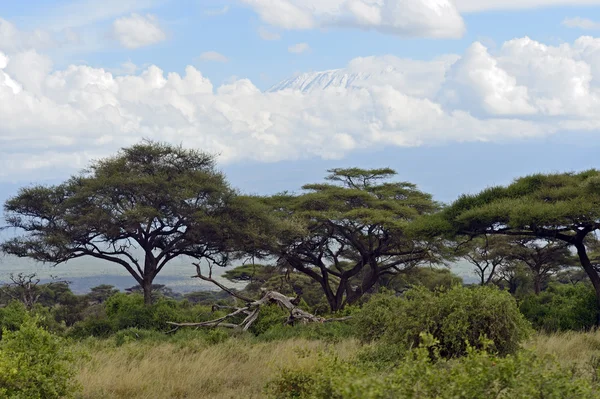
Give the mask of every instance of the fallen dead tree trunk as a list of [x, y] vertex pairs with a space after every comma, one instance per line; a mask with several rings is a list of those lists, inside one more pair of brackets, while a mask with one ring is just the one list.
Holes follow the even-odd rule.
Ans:
[[[287, 296], [275, 291], [268, 291], [261, 299], [250, 302], [246, 306], [238, 308], [234, 311], [222, 317], [213, 320], [196, 323], [183, 323], [167, 322], [175, 327], [174, 331], [181, 327], [216, 327], [218, 326], [237, 329], [244, 331], [248, 330], [257, 319], [260, 311], [263, 306], [275, 303], [289, 311], [289, 316], [285, 323], [290, 324], [302, 323], [303, 324], [314, 322], [319, 323], [323, 323], [335, 321], [344, 321], [350, 319], [350, 317], [334, 318], [325, 318], [316, 316], [297, 307], [292, 302], [293, 298]], [[234, 318], [243, 314], [247, 315], [239, 324], [226, 322], [226, 320]]]
[[[168, 332], [173, 332], [182, 327], [223, 327], [237, 329], [244, 331], [248, 330], [257, 319], [262, 307], [274, 303], [290, 312], [285, 324], [291, 324], [324, 323], [336, 321], [345, 321], [352, 317], [330, 318], [325, 318], [314, 315], [299, 308], [294, 304], [295, 299], [275, 291], [267, 291], [259, 300], [254, 300], [238, 294], [237, 292], [224, 286], [212, 278], [211, 273], [207, 276], [202, 274], [199, 265], [196, 264], [197, 271], [197, 275], [192, 277], [198, 278], [212, 283], [216, 285], [220, 288], [234, 297], [246, 302], [246, 306], [236, 308], [234, 307], [227, 307], [234, 310], [231, 313], [216, 319], [208, 321], [195, 323], [186, 323], [166, 322], [175, 328]], [[227, 320], [233, 319], [242, 315], [247, 315], [241, 322], [237, 323], [228, 322]]]

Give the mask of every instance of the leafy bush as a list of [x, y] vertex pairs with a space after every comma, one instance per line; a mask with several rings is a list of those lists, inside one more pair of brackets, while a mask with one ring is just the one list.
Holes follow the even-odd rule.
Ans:
[[397, 367], [384, 373], [356, 362], [343, 362], [331, 356], [324, 356], [323, 360], [311, 368], [286, 369], [273, 381], [268, 384], [267, 391], [273, 398], [352, 399], [381, 399], [390, 398], [437, 399], [516, 398], [524, 399], [545, 398], [595, 399], [600, 397], [600, 392], [587, 380], [562, 367], [552, 359], [538, 357], [530, 352], [523, 352], [505, 357], [498, 357], [487, 352], [469, 348], [465, 357], [446, 360], [430, 355], [438, 343], [430, 336], [425, 335], [426, 344], [410, 351]]
[[191, 305], [189, 301], [178, 301], [166, 298], [159, 299], [155, 304], [147, 307], [144, 303], [143, 296], [136, 294], [129, 294], [119, 293], [110, 297], [101, 308], [73, 326], [69, 332], [70, 337], [83, 338], [92, 336], [105, 338], [119, 331], [131, 329], [160, 331], [164, 332], [172, 329], [171, 325], [167, 324], [168, 321], [179, 322], [199, 322], [220, 317], [224, 312], [212, 312], [210, 307], [199, 305]]
[[257, 337], [260, 341], [267, 341], [282, 340], [294, 338], [301, 338], [311, 340], [320, 340], [328, 342], [338, 342], [343, 339], [351, 337], [355, 334], [353, 325], [346, 322], [331, 322], [329, 323], [316, 323], [300, 324], [292, 326], [279, 324], [272, 327]]
[[530, 332], [529, 324], [520, 313], [514, 299], [507, 293], [492, 287], [481, 287], [469, 288], [456, 286], [448, 290], [431, 291], [421, 287], [408, 290], [403, 297], [396, 297], [384, 294], [376, 296], [355, 315], [355, 323], [359, 337], [363, 342], [369, 342], [380, 338], [389, 344], [398, 345], [407, 349], [418, 345], [421, 332], [430, 333], [438, 342], [441, 355], [445, 357], [464, 356], [468, 345], [478, 348], [482, 347], [483, 338], [489, 339], [493, 343], [492, 350], [501, 355], [513, 353], [519, 348], [519, 344]]
[[549, 288], [537, 295], [531, 295], [523, 299], [520, 305], [520, 310], [531, 323], [535, 329], [550, 332], [570, 330], [586, 330], [595, 326], [598, 312], [593, 287], [589, 284], [584, 283], [570, 284], [556, 284], [549, 284]]
[[12, 301], [6, 306], [0, 309], [0, 327], [2, 330], [14, 331], [18, 330], [23, 323], [32, 315], [36, 317], [38, 324], [50, 331], [57, 333], [63, 332], [65, 328], [64, 324], [58, 323], [55, 319], [50, 309], [39, 304], [35, 305], [32, 310], [28, 311], [25, 305], [19, 301]]
[[269, 305], [261, 307], [257, 320], [254, 322], [249, 330], [256, 335], [259, 335], [264, 333], [271, 328], [277, 328], [278, 326], [282, 326], [289, 316], [289, 312], [283, 309], [277, 304], [269, 304]]
[[73, 368], [74, 355], [67, 348], [62, 340], [37, 325], [33, 318], [27, 316], [17, 331], [4, 330], [2, 339], [0, 343], [0, 396], [5, 398], [24, 399], [47, 399], [72, 397], [79, 388], [74, 381], [75, 370]]

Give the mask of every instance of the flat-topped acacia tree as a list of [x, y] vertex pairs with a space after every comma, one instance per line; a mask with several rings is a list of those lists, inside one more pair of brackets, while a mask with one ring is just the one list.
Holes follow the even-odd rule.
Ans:
[[377, 169], [369, 170], [350, 168], [346, 169], [331, 169], [326, 183], [304, 185], [305, 192], [299, 195], [284, 194], [271, 197], [267, 200], [276, 215], [300, 227], [273, 238], [271, 250], [283, 266], [290, 267], [316, 281], [322, 288], [332, 311], [341, 310], [346, 304], [353, 304], [378, 283], [382, 277], [394, 275], [425, 261], [432, 261], [434, 256], [431, 243], [407, 234], [406, 229], [416, 217], [436, 211], [439, 207], [430, 195], [419, 190], [412, 183], [388, 181], [396, 172], [390, 169]]
[[16, 196], [6, 201], [4, 208], [6, 222], [23, 234], [2, 243], [0, 249], [5, 253], [57, 265], [76, 258], [91, 257], [115, 263], [126, 269], [143, 289], [146, 304], [150, 304], [152, 284], [157, 275], [177, 256], [187, 256], [196, 261], [207, 260], [213, 264], [225, 266], [229, 252], [236, 243], [244, 245], [255, 236], [243, 227], [252, 220], [252, 213], [245, 215], [246, 204], [228, 185], [223, 174], [215, 170], [215, 160], [212, 155], [167, 144], [146, 141], [120, 151], [114, 156], [92, 162], [88, 169], [59, 185], [22, 188]]
[[589, 260], [587, 244], [600, 227], [600, 171], [591, 169], [580, 173], [536, 174], [517, 179], [510, 185], [503, 187], [491, 187], [475, 195], [464, 195], [434, 218], [439, 218], [437, 223], [428, 222], [428, 226], [442, 227], [445, 222], [445, 228], [456, 234], [476, 235], [491, 234], [531, 237], [564, 242], [576, 250], [580, 265], [585, 271], [594, 287], [599, 308], [600, 310], [600, 270]]

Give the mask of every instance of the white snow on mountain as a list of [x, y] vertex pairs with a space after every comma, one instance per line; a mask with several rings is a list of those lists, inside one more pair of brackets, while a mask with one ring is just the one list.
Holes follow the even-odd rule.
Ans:
[[411, 96], [422, 98], [434, 96], [443, 82], [446, 72], [460, 57], [455, 55], [448, 55], [431, 61], [423, 61], [399, 58], [394, 56], [364, 57], [353, 59], [346, 68], [315, 72], [303, 73], [283, 81], [271, 87], [267, 92], [275, 92], [287, 90], [296, 91], [308, 94], [326, 90], [371, 88], [375, 86], [389, 86]]

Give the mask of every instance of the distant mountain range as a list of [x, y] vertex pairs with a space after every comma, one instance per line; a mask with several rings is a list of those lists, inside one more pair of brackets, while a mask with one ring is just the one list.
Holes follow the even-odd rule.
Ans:
[[344, 69], [336, 69], [319, 72], [309, 73], [303, 73], [297, 76], [284, 80], [268, 89], [267, 92], [275, 92], [283, 90], [298, 90], [305, 93], [309, 93], [313, 91], [322, 90], [329, 88], [350, 88], [359, 87], [364, 82], [368, 80], [372, 75], [368, 73], [350, 73]]
[[446, 74], [459, 57], [454, 55], [448, 55], [427, 61], [405, 59], [393, 56], [384, 56], [362, 57], [354, 59], [344, 68], [314, 72], [302, 73], [282, 81], [269, 88], [266, 92], [271, 93], [287, 90], [298, 91], [306, 94], [333, 89], [355, 89], [391, 86], [405, 94], [417, 97], [431, 97], [435, 95], [445, 80]]

